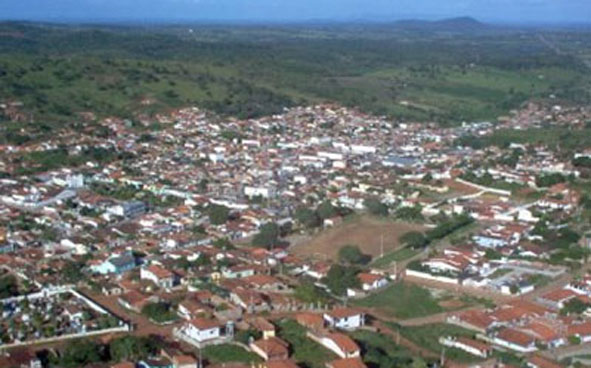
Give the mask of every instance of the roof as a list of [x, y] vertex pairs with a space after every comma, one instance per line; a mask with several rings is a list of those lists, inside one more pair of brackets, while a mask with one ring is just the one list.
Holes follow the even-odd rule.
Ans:
[[342, 359], [334, 360], [326, 364], [331, 368], [367, 368], [367, 366], [362, 362], [360, 358], [345, 358], [347, 359]]
[[135, 364], [130, 362], [122, 362], [110, 366], [110, 368], [135, 368]]
[[200, 330], [205, 330], [209, 329], [218, 328], [221, 326], [219, 322], [218, 321], [213, 319], [199, 318], [194, 318], [196, 319], [192, 319], [189, 323], [195, 327]]
[[591, 322], [587, 321], [589, 322], [577, 323], [579, 324], [573, 324], [568, 327], [568, 335], [571, 336], [575, 335], [582, 336], [591, 336]]
[[559, 368], [562, 366], [561, 365], [557, 363], [541, 357], [536, 355], [528, 359], [528, 363], [530, 363], [534, 365], [539, 368]]
[[325, 312], [325, 315], [327, 315], [334, 318], [338, 318], [338, 319], [350, 317], [362, 314], [363, 313], [359, 311], [354, 309], [348, 308], [336, 308], [331, 311]]
[[274, 361], [270, 361], [266, 363], [266, 368], [299, 368], [299, 367], [296, 363], [291, 360], [278, 360]]
[[476, 340], [462, 336], [457, 338], [457, 342], [458, 342], [462, 344], [477, 349], [481, 351], [487, 351], [491, 349], [491, 347], [487, 344], [481, 341]]
[[361, 273], [357, 275], [362, 284], [371, 284], [379, 280], [384, 279], [384, 276], [378, 274], [368, 273]]
[[498, 338], [505, 341], [521, 346], [528, 346], [536, 341], [532, 336], [531, 336], [521, 331], [510, 328], [504, 328], [498, 332], [497, 337]]
[[344, 334], [340, 333], [329, 333], [326, 337], [334, 342], [343, 352], [348, 353], [352, 353], [360, 350], [359, 346], [348, 336]]
[[173, 273], [170, 271], [158, 265], [151, 265], [147, 267], [145, 269], [155, 275], [158, 279], [162, 279], [169, 278], [173, 277]]
[[542, 300], [543, 299], [554, 302], [559, 302], [570, 299], [575, 297], [576, 295], [577, 294], [572, 291], [567, 289], [557, 289], [559, 290], [554, 290], [547, 293], [542, 296]]
[[257, 340], [257, 341], [253, 342], [253, 345], [257, 346], [260, 350], [264, 352], [268, 357], [288, 355], [289, 353], [288, 348], [289, 344], [279, 338], [275, 337], [269, 337], [271, 338]]
[[296, 314], [296, 321], [300, 324], [307, 327], [323, 327], [324, 325], [324, 320], [322, 316], [322, 315], [309, 312], [305, 312], [301, 313]]
[[198, 362], [197, 361], [193, 356], [189, 355], [178, 355], [172, 357], [173, 362], [178, 365], [192, 364], [196, 364]]

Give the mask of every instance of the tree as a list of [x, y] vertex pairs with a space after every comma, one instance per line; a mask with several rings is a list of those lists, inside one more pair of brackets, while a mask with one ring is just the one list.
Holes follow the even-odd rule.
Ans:
[[395, 214], [396, 217], [403, 220], [410, 221], [420, 221], [424, 219], [421, 206], [416, 205], [418, 206], [410, 207], [402, 207], [397, 210]]
[[332, 266], [329, 271], [325, 280], [326, 285], [327, 285], [331, 292], [337, 295], [344, 295], [348, 288], [360, 288], [360, 282], [357, 276], [357, 269], [336, 264]]
[[2, 299], [18, 295], [18, 286], [17, 279], [11, 275], [7, 275], [7, 276], [0, 278], [0, 297]]
[[280, 231], [279, 226], [274, 223], [269, 223], [262, 225], [259, 231], [254, 237], [251, 243], [256, 246], [260, 246], [270, 248], [277, 244], [279, 239]]
[[84, 274], [82, 273], [82, 269], [83, 265], [72, 261], [67, 261], [62, 270], [62, 274], [63, 280], [67, 283], [76, 283], [84, 279]]
[[307, 228], [314, 228], [320, 226], [320, 220], [319, 216], [315, 212], [308, 208], [301, 207], [296, 210], [295, 217], [300, 224]]
[[76, 368], [86, 366], [94, 363], [98, 363], [106, 360], [103, 347], [90, 340], [75, 340], [69, 343], [68, 343], [62, 354], [60, 361], [60, 365], [67, 368]]
[[227, 207], [219, 205], [211, 205], [208, 210], [209, 219], [213, 225], [220, 225], [224, 224], [228, 220], [230, 211]]
[[357, 265], [364, 264], [368, 263], [371, 259], [371, 257], [362, 253], [358, 246], [350, 245], [346, 245], [339, 250], [338, 256], [340, 262], [351, 265]]
[[157, 352], [157, 345], [154, 340], [146, 337], [140, 337], [129, 335], [112, 340], [109, 345], [109, 351], [112, 360], [117, 361], [137, 361], [145, 359]]
[[177, 315], [172, 311], [169, 304], [164, 302], [148, 303], [142, 308], [141, 313], [147, 317], [151, 320], [156, 322], [161, 323], [172, 321], [177, 319]]
[[399, 241], [406, 246], [408, 246], [414, 249], [424, 248], [429, 242], [427, 238], [423, 233], [416, 231], [412, 231], [404, 234], [400, 236]]
[[380, 216], [384, 217], [388, 215], [388, 207], [379, 200], [380, 199], [374, 198], [369, 198], [364, 200], [364, 206], [368, 211], [369, 213], [375, 216]]
[[324, 201], [318, 206], [316, 211], [318, 215], [319, 218], [323, 220], [330, 218], [335, 217], [338, 213], [337, 209], [334, 207], [330, 201]]
[[577, 298], [573, 298], [564, 304], [564, 307], [559, 311], [563, 315], [568, 315], [575, 314], [579, 315], [585, 312], [591, 305], [588, 304], [584, 302]]

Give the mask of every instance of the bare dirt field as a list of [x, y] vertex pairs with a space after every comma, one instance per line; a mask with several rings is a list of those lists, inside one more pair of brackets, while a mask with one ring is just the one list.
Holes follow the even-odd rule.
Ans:
[[345, 245], [357, 245], [361, 249], [363, 253], [376, 257], [380, 257], [381, 247], [381, 240], [383, 235], [383, 250], [385, 254], [400, 248], [399, 237], [405, 233], [411, 231], [422, 231], [426, 229], [423, 225], [401, 222], [396, 222], [389, 220], [384, 220], [367, 216], [363, 216], [345, 222], [337, 227], [324, 230], [310, 239], [303, 241], [298, 241], [290, 250], [296, 254], [305, 257], [326, 257], [330, 259], [335, 259], [340, 248]]

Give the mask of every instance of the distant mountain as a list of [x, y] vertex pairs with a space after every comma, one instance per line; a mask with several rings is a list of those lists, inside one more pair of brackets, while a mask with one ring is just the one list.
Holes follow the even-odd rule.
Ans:
[[435, 31], [456, 32], [484, 31], [493, 27], [470, 17], [458, 17], [456, 18], [452, 18], [434, 21], [416, 20], [402, 20], [394, 23], [394, 27], [407, 30], [420, 31], [427, 31], [431, 32]]

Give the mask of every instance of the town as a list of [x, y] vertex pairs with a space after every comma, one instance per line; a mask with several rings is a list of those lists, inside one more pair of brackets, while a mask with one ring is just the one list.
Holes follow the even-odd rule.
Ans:
[[[553, 131], [572, 139], [588, 137], [591, 110], [532, 102], [495, 122], [466, 123], [448, 128], [426, 123], [400, 123], [333, 104], [288, 108], [282, 114], [247, 120], [224, 118], [196, 106], [134, 119], [103, 118], [98, 129], [63, 130], [48, 141], [2, 145], [0, 190], [0, 291], [2, 310], [0, 325], [0, 366], [13, 367], [159, 367], [332, 368], [457, 366], [550, 368], [578, 362], [588, 364], [591, 351], [591, 275], [587, 257], [591, 254], [591, 185], [591, 147], [574, 147], [546, 134]], [[22, 105], [13, 101], [0, 106], [17, 121]], [[96, 118], [90, 113], [80, 116], [81, 121]]]

